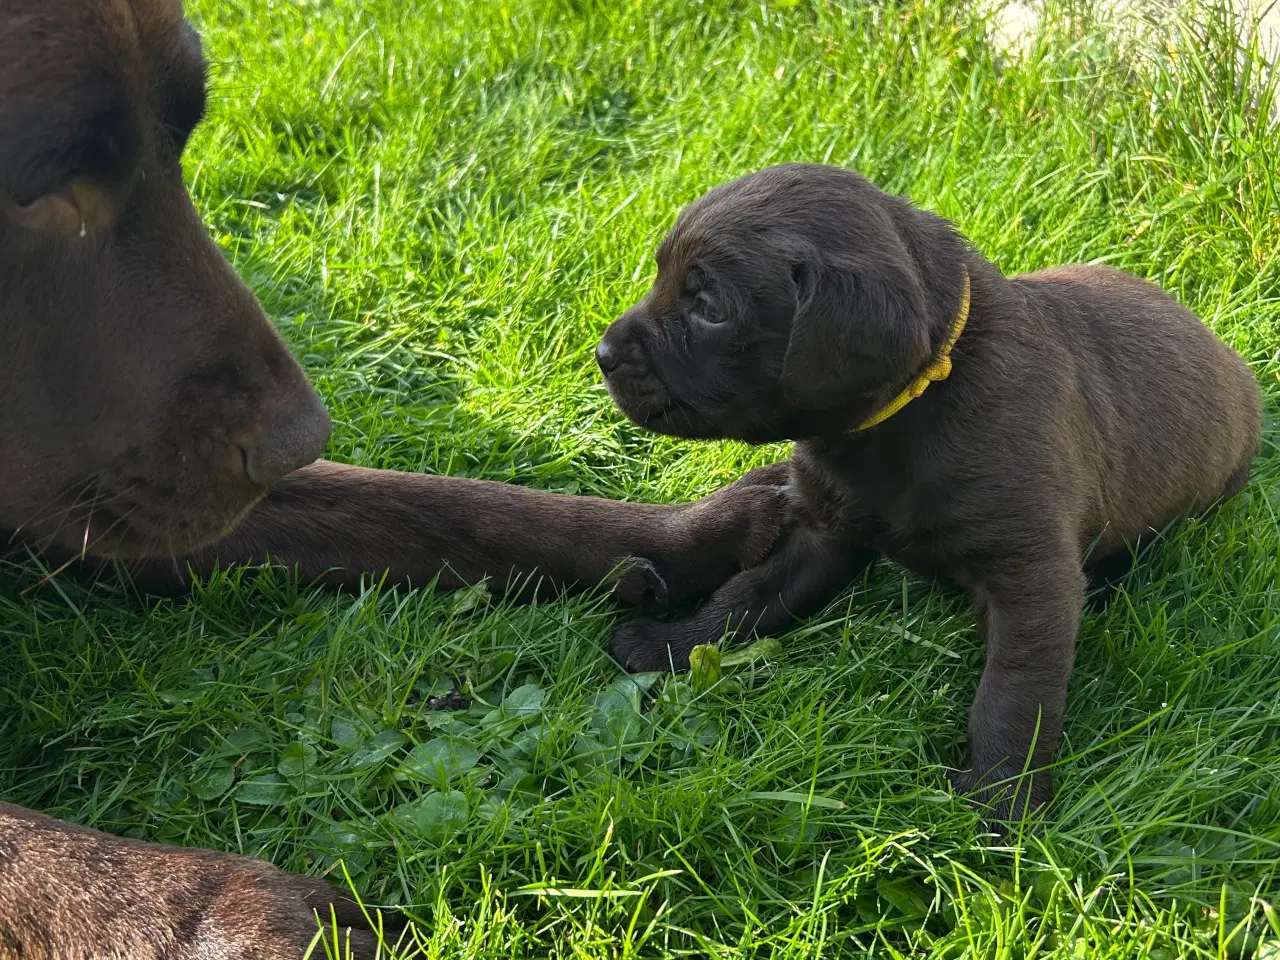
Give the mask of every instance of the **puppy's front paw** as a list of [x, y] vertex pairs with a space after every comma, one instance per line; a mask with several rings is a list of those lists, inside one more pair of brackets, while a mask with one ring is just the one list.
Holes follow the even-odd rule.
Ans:
[[680, 639], [676, 625], [663, 623], [655, 620], [640, 618], [623, 624], [615, 629], [610, 641], [610, 651], [616, 661], [630, 673], [679, 671], [689, 668], [689, 654], [693, 646]]

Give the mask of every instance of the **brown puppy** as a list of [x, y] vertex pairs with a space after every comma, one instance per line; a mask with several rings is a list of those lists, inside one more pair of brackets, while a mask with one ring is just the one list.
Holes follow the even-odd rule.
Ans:
[[[659, 507], [551, 495], [499, 484], [366, 470], [314, 461], [330, 434], [326, 411], [258, 305], [206, 234], [184, 188], [179, 156], [205, 105], [205, 70], [198, 38], [183, 18], [179, 0], [0, 0], [0, 549], [15, 542], [57, 555], [137, 560], [147, 585], [181, 585], [189, 572], [231, 562], [274, 559], [307, 577], [354, 584], [363, 574], [455, 586], [493, 576], [500, 585], [517, 578], [525, 593], [599, 583], [631, 556], [647, 557], [616, 583], [623, 600], [664, 599], [664, 576], [681, 592], [705, 592], [767, 553], [784, 512], [768, 471], [689, 506]], [[335, 904], [341, 925], [360, 923], [360, 912], [323, 882], [289, 875], [243, 857], [139, 844], [64, 824], [0, 803], [0, 957], [299, 958], [316, 930], [313, 909]], [[368, 933], [355, 934], [358, 953], [372, 950]]]
[[[738, 631], [772, 632], [823, 607], [878, 555], [967, 587], [980, 611], [987, 662], [969, 723], [969, 770], [959, 782], [997, 800], [993, 784], [1048, 764], [1058, 741], [1086, 583], [1082, 566], [1124, 554], [1130, 541], [1242, 490], [1260, 439], [1260, 391], [1246, 364], [1189, 312], [1152, 284], [1106, 267], [1070, 266], [1007, 279], [941, 219], [882, 192], [856, 173], [818, 165], [783, 165], [723, 185], [684, 209], [658, 251], [658, 275], [650, 294], [608, 328], [597, 354], [613, 397], [627, 417], [653, 430], [684, 437], [728, 437], [757, 442], [798, 439], [791, 464], [796, 527], [763, 564], [732, 579], [691, 617], [675, 623], [635, 620], [614, 634], [613, 654], [632, 671], [684, 666], [692, 647]], [[1052, 779], [1047, 771], [1019, 784], [1032, 804], [1049, 799]]]

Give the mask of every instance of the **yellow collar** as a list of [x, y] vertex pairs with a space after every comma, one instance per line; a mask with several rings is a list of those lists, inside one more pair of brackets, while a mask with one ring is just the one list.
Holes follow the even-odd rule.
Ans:
[[950, 354], [966, 325], [970, 304], [970, 281], [967, 269], [962, 266], [963, 282], [960, 304], [947, 339], [943, 343], [936, 357], [925, 370], [888, 404], [857, 427], [855, 432], [868, 429], [881, 423], [898, 412], [912, 400], [921, 396], [930, 383], [945, 380], [953, 369]]

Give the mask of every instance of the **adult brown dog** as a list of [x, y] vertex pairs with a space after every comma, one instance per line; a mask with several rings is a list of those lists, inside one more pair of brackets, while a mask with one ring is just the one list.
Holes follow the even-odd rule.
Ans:
[[1048, 771], [1015, 780], [1024, 768], [1044, 769], [1058, 742], [1086, 584], [1082, 568], [1127, 555], [1132, 541], [1243, 489], [1260, 440], [1261, 391], [1246, 364], [1188, 311], [1150, 283], [1106, 267], [1070, 266], [1007, 279], [941, 219], [882, 192], [854, 172], [816, 165], [783, 165], [723, 185], [686, 208], [658, 250], [658, 275], [649, 295], [610, 326], [597, 351], [610, 391], [625, 415], [649, 429], [684, 437], [727, 437], [759, 442], [798, 438], [791, 464], [796, 525], [764, 563], [735, 577], [689, 618], [672, 624], [640, 619], [618, 629], [612, 642], [614, 655], [633, 671], [683, 666], [692, 647], [740, 630], [773, 631], [826, 605], [878, 555], [967, 588], [979, 608], [987, 662], [969, 718], [969, 769], [957, 781], [1007, 812], [1019, 797], [1039, 805], [1052, 793]]
[[[178, 157], [204, 109], [205, 73], [198, 38], [183, 18], [179, 0], [0, 0], [0, 530], [50, 552], [120, 559], [165, 557], [140, 569], [151, 584], [170, 584], [220, 563], [272, 558], [311, 578], [354, 584], [365, 571], [403, 581], [460, 585], [491, 576], [524, 582], [524, 591], [600, 583], [630, 555], [650, 558], [617, 581], [624, 599], [663, 599], [663, 575], [681, 591], [703, 592], [766, 554], [783, 513], [767, 472], [691, 505], [660, 507], [561, 497], [495, 484], [356, 469], [315, 460], [329, 437], [328, 415], [257, 304], [207, 236], [184, 188]], [[0, 803], [0, 958], [32, 960], [73, 957], [278, 959], [300, 957], [316, 930], [314, 909], [336, 908], [339, 925], [360, 924], [360, 912], [325, 883], [286, 874], [242, 857], [125, 841]], [[369, 934], [355, 931], [357, 952], [370, 950]]]

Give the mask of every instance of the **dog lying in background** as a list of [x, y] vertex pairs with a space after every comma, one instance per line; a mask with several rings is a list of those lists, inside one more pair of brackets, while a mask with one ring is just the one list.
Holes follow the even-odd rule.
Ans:
[[1261, 393], [1247, 365], [1188, 311], [1151, 283], [1107, 267], [1067, 266], [1009, 278], [966, 244], [949, 223], [879, 190], [859, 174], [822, 165], [775, 166], [716, 188], [683, 210], [657, 251], [658, 275], [648, 296], [609, 326], [596, 354], [612, 396], [626, 417], [653, 431], [688, 438], [733, 438], [756, 443], [796, 439], [790, 466], [795, 524], [764, 563], [727, 581], [689, 618], [669, 623], [641, 619], [622, 625], [611, 640], [614, 656], [633, 672], [685, 666], [692, 647], [748, 630], [767, 634], [824, 607], [878, 556], [965, 587], [978, 607], [987, 656], [969, 720], [968, 768], [956, 784], [996, 806], [998, 818], [1051, 797], [1049, 764], [1058, 742], [1089, 568], [1128, 555], [1134, 540], [1242, 491], [1261, 437]]

